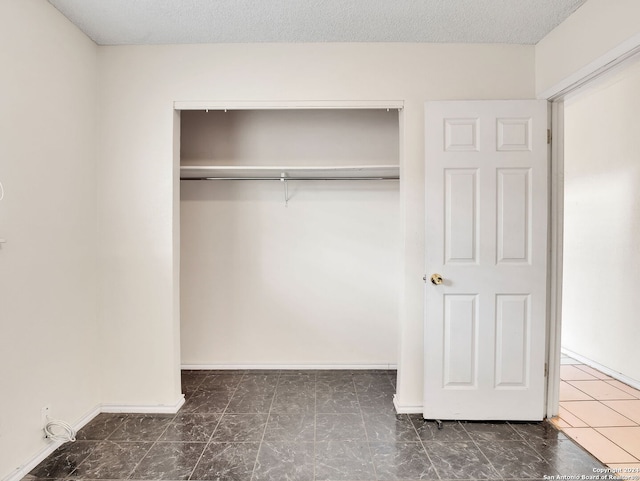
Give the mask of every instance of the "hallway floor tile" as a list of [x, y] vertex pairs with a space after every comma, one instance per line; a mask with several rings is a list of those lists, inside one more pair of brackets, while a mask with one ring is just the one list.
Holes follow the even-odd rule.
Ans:
[[561, 362], [560, 408], [558, 417], [551, 420], [553, 424], [611, 468], [620, 470], [617, 474], [622, 478], [640, 480], [640, 391], [569, 357], [563, 355]]

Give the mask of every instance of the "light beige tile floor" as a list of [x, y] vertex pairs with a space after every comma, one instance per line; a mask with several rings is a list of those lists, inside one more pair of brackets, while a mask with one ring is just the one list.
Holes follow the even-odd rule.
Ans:
[[640, 391], [617, 380], [613, 380], [609, 381], [605, 381], [608, 383], [634, 396], [635, 397], [640, 399]]
[[556, 426], [611, 468], [624, 470], [618, 474], [621, 478], [640, 477], [640, 413], [640, 391], [590, 367], [563, 355], [561, 363], [560, 409], [559, 416], [551, 420]]
[[563, 402], [563, 407], [569, 412], [585, 422], [592, 427], [606, 427], [629, 426], [636, 426], [636, 423], [597, 400], [590, 401], [571, 401]]
[[602, 462], [607, 464], [612, 463], [632, 463], [638, 461], [635, 457], [602, 434], [592, 428], [589, 427], [585, 428], [566, 428], [562, 430]]
[[604, 400], [615, 400], [636, 399], [632, 395], [610, 384], [603, 380], [587, 381], [580, 381], [569, 381], [568, 384], [587, 394], [593, 398], [601, 401]]
[[583, 364], [577, 364], [576, 367], [590, 374], [598, 379], [607, 380], [612, 380], [613, 378], [589, 366], [587, 366]]
[[640, 426], [633, 427], [623, 427], [601, 428], [595, 429], [600, 433], [615, 443], [619, 446], [623, 446], [626, 451], [628, 452], [638, 460], [640, 460]]
[[560, 386], [560, 401], [572, 401], [591, 400], [595, 400], [593, 398], [583, 391], [574, 386], [570, 383], [566, 381], [561, 381]]
[[565, 427], [590, 427], [587, 423], [582, 420], [568, 411], [561, 405], [559, 409], [559, 413], [560, 421], [563, 421], [565, 423]]
[[560, 370], [561, 375], [561, 379], [566, 381], [579, 380], [596, 380], [596, 377], [582, 370], [575, 365], [561, 365]]
[[640, 399], [635, 399], [633, 400], [602, 401], [604, 404], [618, 412], [628, 418], [634, 421], [635, 423], [640, 424]]

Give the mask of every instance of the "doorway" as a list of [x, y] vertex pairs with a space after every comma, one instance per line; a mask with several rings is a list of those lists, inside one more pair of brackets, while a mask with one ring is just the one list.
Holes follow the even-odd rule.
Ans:
[[635, 358], [638, 302], [636, 293], [640, 284], [637, 275], [640, 259], [637, 247], [640, 243], [640, 201], [637, 193], [640, 182], [640, 152], [637, 147], [638, 122], [635, 114], [640, 106], [640, 61], [630, 58], [624, 62], [578, 89], [566, 94], [555, 104], [563, 130], [559, 139], [563, 163], [559, 177], [564, 200], [557, 200], [562, 216], [562, 339], [563, 356], [560, 364], [559, 415], [553, 421], [571, 437], [613, 468], [637, 468], [640, 463], [640, 426], [640, 375]]

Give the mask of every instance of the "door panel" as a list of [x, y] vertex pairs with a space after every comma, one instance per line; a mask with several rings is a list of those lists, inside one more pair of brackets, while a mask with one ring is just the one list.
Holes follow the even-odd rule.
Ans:
[[530, 226], [531, 216], [531, 169], [497, 169], [497, 176], [497, 259], [498, 263], [512, 262], [530, 263], [531, 230]]
[[475, 263], [478, 250], [477, 228], [478, 220], [478, 207], [476, 198], [477, 192], [477, 180], [476, 169], [445, 169], [445, 237], [445, 256], [447, 263]]
[[426, 256], [427, 280], [433, 272], [441, 274], [445, 281], [439, 285], [426, 283], [424, 417], [431, 419], [539, 420], [543, 418], [546, 309], [547, 217], [547, 105], [545, 101], [455, 101], [426, 103]]
[[477, 361], [476, 357], [477, 347], [477, 307], [476, 296], [470, 295], [447, 295], [444, 299], [445, 304], [444, 311], [444, 383], [445, 387], [460, 386], [474, 387], [477, 382]]
[[496, 387], [515, 387], [524, 388], [528, 387], [527, 375], [529, 371], [529, 354], [530, 336], [529, 327], [530, 323], [529, 300], [529, 295], [508, 294], [506, 295], [496, 295], [496, 314]]

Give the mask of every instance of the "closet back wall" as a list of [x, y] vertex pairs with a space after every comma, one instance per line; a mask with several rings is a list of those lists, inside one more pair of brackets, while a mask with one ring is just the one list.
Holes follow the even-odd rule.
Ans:
[[[400, 262], [399, 181], [289, 181], [289, 204], [285, 207], [283, 183], [276, 181], [202, 181], [181, 181], [181, 348], [183, 365], [191, 366], [332, 367], [397, 365]], [[292, 110], [278, 111], [181, 112], [181, 165], [249, 165], [314, 166], [398, 164], [398, 111], [379, 110]]]

